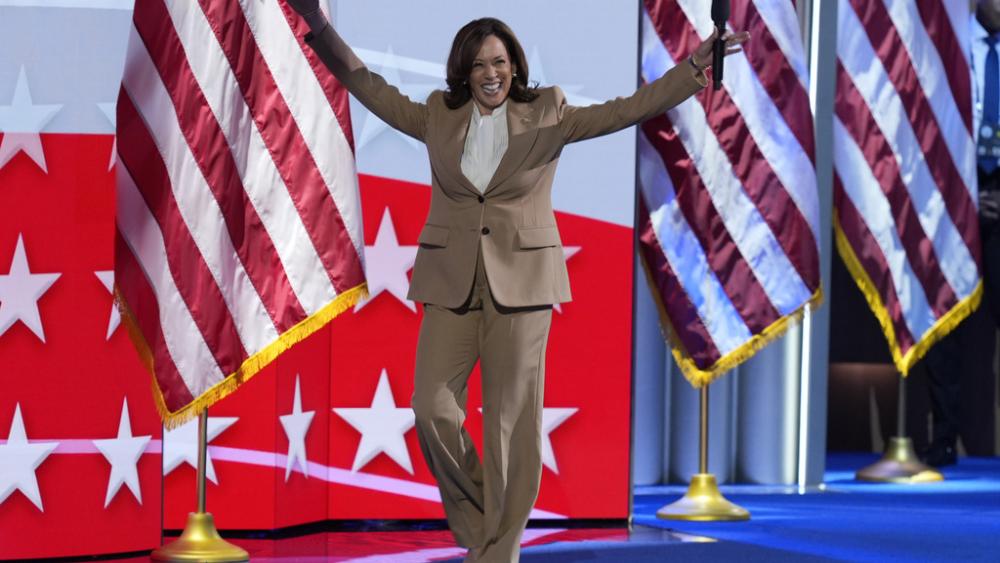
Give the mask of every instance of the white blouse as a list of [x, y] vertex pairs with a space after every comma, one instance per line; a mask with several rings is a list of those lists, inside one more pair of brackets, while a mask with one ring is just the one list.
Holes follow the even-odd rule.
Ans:
[[485, 191], [508, 147], [507, 104], [506, 101], [487, 115], [480, 115], [478, 106], [474, 103], [461, 161], [461, 170], [468, 180], [481, 192]]

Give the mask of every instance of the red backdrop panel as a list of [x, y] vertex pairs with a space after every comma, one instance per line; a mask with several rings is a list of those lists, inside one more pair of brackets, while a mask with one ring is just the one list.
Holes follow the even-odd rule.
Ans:
[[[9, 436], [16, 405], [20, 405], [27, 440], [60, 444], [38, 467], [35, 474], [44, 512], [16, 489], [0, 505], [0, 559], [142, 550], [158, 544], [161, 507], [159, 442], [161, 430], [152, 400], [149, 375], [144, 372], [122, 326], [106, 339], [113, 299], [94, 272], [113, 269], [114, 176], [107, 170], [112, 144], [110, 135], [41, 135], [48, 171], [47, 175], [22, 152], [0, 170], [0, 275], [8, 273], [20, 235], [31, 273], [59, 273], [59, 277], [37, 301], [45, 342], [18, 320], [0, 336], [0, 448]], [[150, 444], [136, 465], [142, 503], [124, 485], [104, 508], [111, 467], [91, 441], [116, 437], [123, 403], [127, 397], [133, 436], [151, 436]]]
[[[20, 405], [28, 440], [60, 442], [35, 472], [45, 511], [40, 511], [18, 490], [0, 504], [0, 559], [132, 551], [154, 547], [159, 542], [161, 509], [165, 528], [180, 529], [195, 504], [194, 468], [184, 463], [161, 479], [161, 431], [150, 393], [150, 377], [142, 369], [122, 326], [106, 337], [113, 300], [94, 272], [113, 269], [114, 178], [107, 168], [113, 138], [94, 135], [43, 135], [48, 175], [22, 153], [0, 170], [0, 275], [8, 272], [20, 235], [32, 273], [59, 273], [59, 279], [37, 300], [45, 342], [19, 321], [0, 336], [0, 446], [7, 440], [16, 404]], [[425, 465], [412, 427], [403, 436], [413, 473], [382, 452], [353, 472], [361, 433], [332, 408], [370, 408], [382, 372], [386, 373], [395, 407], [408, 408], [412, 390], [413, 358], [422, 312], [386, 289], [358, 310], [350, 310], [281, 358], [211, 410], [211, 417], [238, 417], [212, 441], [210, 449], [218, 483], [208, 485], [208, 506], [222, 529], [271, 529], [330, 519], [422, 519], [443, 517], [434, 480]], [[575, 298], [554, 313], [547, 357], [545, 408], [577, 409], [547, 435], [558, 471], [546, 466], [537, 507], [543, 517], [620, 518], [628, 517], [632, 229], [578, 216], [557, 213]], [[382, 178], [361, 177], [366, 245], [375, 245], [388, 210], [399, 247], [414, 247], [429, 205], [430, 187]], [[142, 497], [141, 505], [124, 484], [105, 509], [104, 505], [111, 467], [91, 441], [116, 437], [124, 398], [128, 399], [132, 435], [152, 437], [136, 466]], [[305, 473], [297, 461], [285, 480], [289, 442], [279, 418], [292, 412], [298, 377], [302, 411], [314, 413], [303, 442], [308, 459]], [[468, 429], [481, 444], [480, 389], [477, 370], [471, 378]]]

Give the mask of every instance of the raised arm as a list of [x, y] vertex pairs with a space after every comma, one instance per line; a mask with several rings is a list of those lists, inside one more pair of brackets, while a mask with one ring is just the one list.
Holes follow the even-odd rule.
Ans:
[[306, 38], [307, 43], [342, 84], [367, 108], [392, 127], [421, 141], [425, 139], [428, 113], [425, 104], [412, 101], [394, 86], [390, 85], [378, 74], [370, 71], [334, 29], [319, 9], [317, 0], [289, 0], [289, 4], [308, 22], [311, 32]]
[[560, 113], [559, 126], [566, 144], [611, 133], [651, 118], [682, 102], [705, 86], [708, 82], [703, 73], [685, 62], [677, 65], [654, 82], [642, 86], [631, 96], [618, 98], [599, 104], [581, 107], [569, 105], [560, 89], [556, 88], [556, 103]]
[[[711, 65], [712, 47], [715, 37], [714, 33], [696, 48], [689, 58], [676, 65], [661, 77], [648, 84], [643, 85], [631, 96], [618, 98], [604, 103], [583, 107], [568, 105], [560, 89], [555, 90], [560, 117], [560, 129], [566, 143], [583, 140], [611, 133], [659, 115], [682, 102], [708, 84], [704, 71]], [[739, 52], [742, 44], [749, 40], [749, 34], [743, 32], [726, 37], [727, 55]]]

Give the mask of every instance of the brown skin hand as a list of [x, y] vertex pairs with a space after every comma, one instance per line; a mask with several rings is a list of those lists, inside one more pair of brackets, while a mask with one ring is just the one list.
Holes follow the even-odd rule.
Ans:
[[[706, 68], [710, 67], [713, 61], [713, 45], [717, 35], [717, 29], [712, 34], [699, 45], [692, 54], [693, 62], [700, 68]], [[724, 38], [726, 46], [726, 56], [742, 51], [742, 46], [750, 37], [749, 32], [744, 31], [738, 33], [726, 35]]]

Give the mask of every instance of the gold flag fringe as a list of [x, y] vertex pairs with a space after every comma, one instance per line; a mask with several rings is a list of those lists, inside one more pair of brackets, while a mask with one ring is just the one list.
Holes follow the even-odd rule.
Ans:
[[706, 368], [699, 368], [678, 336], [675, 328], [668, 315], [649, 266], [644, 256], [640, 253], [642, 266], [659, 313], [664, 339], [670, 343], [672, 355], [686, 379], [697, 389], [709, 384], [740, 364], [749, 359], [774, 340], [782, 336], [793, 324], [801, 319], [806, 309], [815, 310], [823, 301], [822, 288], [818, 288], [808, 301], [793, 312], [782, 317], [732, 351], [723, 356]]
[[155, 377], [153, 355], [116, 283], [115, 300], [130, 338], [136, 348], [143, 366], [151, 373], [154, 402], [167, 430], [176, 428], [196, 417], [201, 411], [236, 391], [242, 383], [246, 382], [290, 348], [310, 336], [340, 314], [368, 295], [366, 282], [337, 295], [334, 300], [312, 315], [301, 321], [284, 333], [276, 340], [244, 361], [238, 369], [196, 397], [195, 400], [176, 411], [169, 411]]
[[980, 305], [984, 288], [981, 279], [970, 295], [963, 299], [954, 307], [936, 321], [928, 331], [904, 354], [898, 342], [889, 313], [883, 302], [876, 286], [861, 264], [841, 227], [838, 213], [834, 210], [835, 241], [839, 253], [879, 323], [886, 338], [894, 364], [901, 375], [906, 377], [909, 371], [927, 352], [930, 348], [954, 329], [959, 323], [970, 315]]

